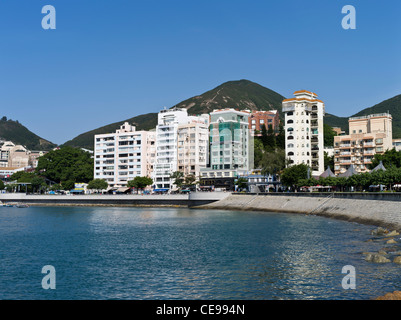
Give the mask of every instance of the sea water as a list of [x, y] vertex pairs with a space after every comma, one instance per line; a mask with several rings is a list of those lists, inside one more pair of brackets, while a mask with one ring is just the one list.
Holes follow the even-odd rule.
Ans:
[[[195, 299], [216, 300], [245, 299], [249, 300], [272, 299], [370, 299], [401, 288], [400, 266], [392, 263], [376, 264], [366, 262], [362, 253], [366, 251], [376, 251], [385, 246], [383, 242], [369, 242], [371, 226], [363, 225], [320, 217], [297, 214], [227, 211], [175, 208], [81, 207], [32, 207], [26, 208], [0, 207], [0, 299]], [[356, 289], [343, 289], [343, 266], [354, 266]], [[47, 275], [41, 271], [44, 266], [53, 266], [54, 272], [55, 289], [45, 289], [41, 282]]]

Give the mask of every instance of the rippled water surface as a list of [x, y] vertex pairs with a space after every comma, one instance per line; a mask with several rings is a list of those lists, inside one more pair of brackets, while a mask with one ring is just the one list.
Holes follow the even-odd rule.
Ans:
[[[179, 208], [47, 207], [14, 208], [0, 207], [0, 299], [370, 299], [401, 288], [400, 266], [393, 264], [374, 264], [364, 261], [362, 251], [376, 251], [386, 245], [381, 242], [367, 242], [371, 237], [369, 233], [373, 227], [318, 217], [293, 214], [192, 210]], [[44, 290], [40, 284], [44, 276], [41, 272], [43, 265], [53, 265], [56, 271], [56, 290]], [[344, 265], [353, 265], [356, 270], [356, 290], [344, 290], [340, 284], [344, 275], [341, 271]]]

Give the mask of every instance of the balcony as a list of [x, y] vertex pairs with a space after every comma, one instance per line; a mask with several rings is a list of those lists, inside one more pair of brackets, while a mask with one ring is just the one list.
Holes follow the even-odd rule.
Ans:
[[291, 112], [295, 111], [295, 106], [293, 105], [289, 105], [291, 106], [283, 106], [282, 108], [282, 112], [289, 112], [293, 111]]

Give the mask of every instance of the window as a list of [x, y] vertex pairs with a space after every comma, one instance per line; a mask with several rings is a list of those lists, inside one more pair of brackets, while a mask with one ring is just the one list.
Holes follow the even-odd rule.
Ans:
[[292, 120], [289, 120], [288, 119], [287, 124], [291, 124], [295, 121]]
[[288, 154], [286, 155], [290, 156], [294, 156], [294, 152], [288, 152]]

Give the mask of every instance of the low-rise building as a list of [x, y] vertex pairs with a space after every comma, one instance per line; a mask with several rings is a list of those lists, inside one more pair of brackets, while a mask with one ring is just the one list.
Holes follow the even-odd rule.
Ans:
[[0, 150], [0, 167], [15, 167], [13, 168], [27, 167], [30, 163], [30, 151], [25, 148], [24, 146], [20, 145], [16, 145], [10, 141], [5, 141]]
[[249, 127], [252, 131], [255, 136], [260, 136], [263, 126], [268, 130], [271, 125], [272, 130], [276, 132], [277, 132], [279, 127], [280, 120], [279, 119], [279, 114], [277, 110], [272, 110], [268, 111], [251, 111], [249, 117]]
[[386, 112], [381, 114], [374, 114], [365, 116], [349, 118], [349, 135], [334, 136], [334, 160], [335, 166], [334, 171], [336, 175], [345, 173], [351, 166], [358, 172], [365, 172], [369, 171], [368, 166], [372, 161], [375, 154], [382, 154], [387, 150], [393, 148], [392, 131], [392, 116]]

